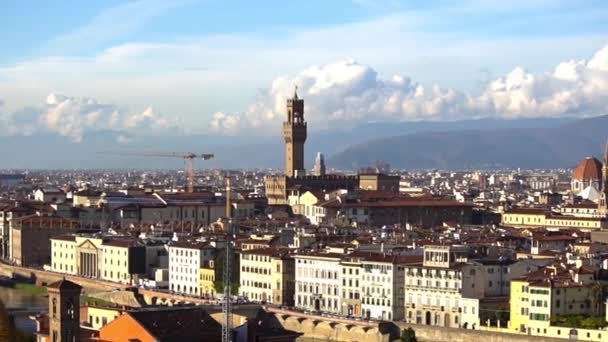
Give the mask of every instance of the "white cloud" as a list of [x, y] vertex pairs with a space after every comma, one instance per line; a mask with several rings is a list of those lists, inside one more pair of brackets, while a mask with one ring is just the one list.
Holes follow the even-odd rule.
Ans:
[[442, 89], [438, 86], [426, 87], [405, 77], [397, 76], [386, 80], [381, 78], [373, 68], [358, 63], [353, 60], [344, 60], [335, 63], [307, 68], [293, 77], [279, 77], [274, 80], [268, 90], [264, 93], [241, 115], [219, 112], [214, 114], [210, 125], [212, 130], [219, 132], [232, 132], [236, 129], [252, 127], [264, 129], [268, 122], [281, 122], [285, 117], [285, 100], [292, 96], [297, 84], [299, 96], [305, 99], [305, 118], [317, 127], [342, 126], [346, 124], [380, 120], [432, 120], [450, 117], [460, 112], [464, 101], [463, 94], [451, 89]]
[[[173, 127], [172, 122], [158, 114], [150, 106], [141, 112], [132, 112], [127, 109], [111, 104], [101, 103], [94, 99], [70, 97], [52, 93], [47, 96], [45, 104], [40, 107], [24, 109], [14, 112], [0, 111], [0, 123], [2, 127], [0, 134], [11, 136], [18, 135], [31, 135], [39, 131], [49, 131], [67, 137], [74, 142], [81, 143], [89, 132], [108, 130], [118, 132], [130, 132], [134, 134], [155, 132], [159, 130]], [[129, 142], [131, 138], [128, 134], [122, 134], [116, 139], [121, 143]]]
[[532, 74], [521, 68], [516, 68], [507, 75], [490, 83], [482, 94], [473, 100], [472, 104], [475, 109], [496, 115], [510, 118], [521, 117], [529, 117], [575, 115], [585, 116], [606, 114], [608, 110], [608, 45], [600, 50], [588, 61], [568, 61], [558, 64], [551, 73]]
[[292, 77], [277, 77], [271, 84], [243, 114], [215, 113], [209, 127], [216, 132], [234, 134], [236, 130], [252, 128], [260, 129], [269, 128], [276, 132], [276, 125], [285, 118], [285, 100], [293, 95], [294, 86], [298, 86], [300, 96], [305, 99], [305, 118], [317, 127], [332, 127], [377, 120], [393, 121], [416, 120], [450, 120], [490, 116], [509, 118], [578, 115], [582, 116], [606, 114], [608, 110], [608, 46], [597, 52], [590, 61], [567, 61], [556, 66], [553, 72], [533, 74], [518, 66], [504, 76], [489, 82], [480, 94], [468, 94], [462, 91], [433, 85], [427, 86], [416, 82], [405, 76], [397, 75], [387, 79], [380, 77], [372, 67], [360, 64], [352, 60], [346, 60], [321, 66], [314, 66], [303, 70]]

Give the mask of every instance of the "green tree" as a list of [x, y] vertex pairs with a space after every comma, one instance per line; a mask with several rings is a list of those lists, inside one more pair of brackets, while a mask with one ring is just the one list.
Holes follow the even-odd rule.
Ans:
[[416, 337], [415, 331], [410, 327], [407, 327], [409, 328], [403, 330], [400, 338], [399, 341], [404, 342], [416, 342], [418, 341]]
[[592, 285], [589, 294], [589, 299], [593, 308], [595, 317], [601, 315], [602, 308], [608, 295], [608, 287], [604, 284], [597, 282]]

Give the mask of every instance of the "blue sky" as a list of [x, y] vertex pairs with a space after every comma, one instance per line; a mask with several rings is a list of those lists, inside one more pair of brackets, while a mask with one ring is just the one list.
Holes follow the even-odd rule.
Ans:
[[[592, 115], [607, 108], [588, 96], [603, 96], [604, 87], [590, 95], [585, 89], [574, 89], [596, 104], [591, 108], [555, 105], [565, 92], [573, 92], [573, 85], [562, 85], [563, 77], [547, 81], [544, 76], [563, 62], [589, 60], [608, 43], [608, 2], [600, 0], [574, 1], [570, 0], [508, 1], [465, 0], [461, 1], [378, 1], [371, 0], [293, 1], [148, 0], [132, 1], [54, 1], [43, 7], [39, 1], [0, 1], [0, 21], [5, 29], [0, 32], [0, 118], [22, 131], [22, 124], [36, 115], [22, 116], [23, 108], [36, 108], [42, 116], [29, 126], [34, 133], [42, 123], [56, 133], [74, 138], [98, 127], [127, 130], [177, 127], [184, 133], [217, 130], [259, 126], [264, 120], [279, 121], [280, 101], [300, 81], [304, 92], [311, 100], [311, 118], [321, 124], [346, 118], [357, 120], [443, 120], [482, 116], [489, 112], [509, 117], [575, 114]], [[509, 75], [529, 86], [525, 94], [513, 93], [508, 103], [485, 90], [498, 84], [506, 84]], [[585, 81], [604, 72], [596, 68], [576, 75]], [[106, 123], [116, 111], [122, 120]], [[546, 98], [537, 98], [538, 93], [550, 100], [546, 106], [536, 105]], [[412, 100], [423, 93], [424, 103]], [[545, 95], [544, 89], [562, 89]], [[49, 101], [48, 94], [61, 94]], [[494, 105], [486, 107], [490, 97]]]

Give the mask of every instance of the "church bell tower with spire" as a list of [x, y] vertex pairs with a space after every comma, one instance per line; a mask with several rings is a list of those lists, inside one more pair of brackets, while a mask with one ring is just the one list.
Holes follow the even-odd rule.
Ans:
[[304, 101], [298, 98], [297, 87], [296, 87], [293, 98], [287, 100], [287, 121], [283, 122], [283, 130], [285, 145], [285, 175], [289, 177], [305, 176], [304, 157], [304, 146], [307, 136], [307, 124], [304, 118]]
[[605, 146], [602, 171], [601, 189], [599, 202], [598, 204], [599, 214], [603, 217], [608, 217], [608, 141]]

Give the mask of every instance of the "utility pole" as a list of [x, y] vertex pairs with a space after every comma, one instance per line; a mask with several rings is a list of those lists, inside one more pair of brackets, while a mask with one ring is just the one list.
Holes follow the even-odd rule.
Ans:
[[226, 255], [225, 256], [223, 271], [224, 295], [224, 301], [222, 309], [224, 320], [222, 326], [222, 342], [232, 342], [232, 318], [231, 295], [231, 279], [232, 281], [231, 272], [232, 244], [232, 236], [233, 232], [231, 215], [230, 192], [231, 185], [230, 180], [230, 176], [226, 176], [226, 214], [228, 222], [225, 231], [226, 235], [225, 248]]

